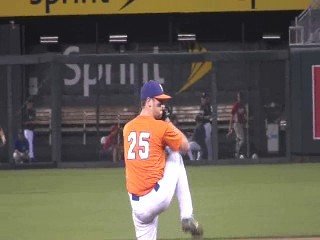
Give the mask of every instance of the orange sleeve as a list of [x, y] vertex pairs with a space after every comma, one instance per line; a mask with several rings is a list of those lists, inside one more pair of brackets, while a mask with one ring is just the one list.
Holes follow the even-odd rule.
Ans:
[[167, 128], [164, 135], [164, 143], [165, 145], [170, 147], [171, 150], [175, 151], [179, 151], [182, 141], [182, 136], [180, 131], [170, 122], [169, 122], [167, 126]]

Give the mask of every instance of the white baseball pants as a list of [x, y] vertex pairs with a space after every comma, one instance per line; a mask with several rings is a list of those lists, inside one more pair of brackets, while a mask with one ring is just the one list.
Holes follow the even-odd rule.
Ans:
[[209, 160], [213, 160], [213, 156], [212, 139], [211, 134], [212, 130], [212, 126], [210, 122], [204, 124], [205, 132], [205, 142], [207, 147], [208, 159]]
[[192, 217], [193, 211], [192, 201], [188, 181], [187, 176], [182, 157], [179, 152], [172, 152], [167, 159], [163, 178], [158, 182], [159, 188], [154, 189], [149, 193], [144, 196], [136, 198], [129, 193], [129, 198], [131, 203], [133, 220], [135, 228], [136, 236], [137, 240], [156, 240], [157, 238], [158, 217], [160, 213], [166, 210], [169, 206], [175, 193], [178, 200], [180, 212], [180, 219]]
[[24, 135], [27, 140], [29, 144], [29, 157], [30, 159], [34, 158], [33, 144], [34, 132], [32, 130], [26, 129], [24, 131]]
[[236, 135], [236, 141], [235, 152], [237, 157], [239, 157], [241, 148], [244, 145], [245, 141], [244, 129], [243, 124], [239, 123], [234, 123], [233, 127]]

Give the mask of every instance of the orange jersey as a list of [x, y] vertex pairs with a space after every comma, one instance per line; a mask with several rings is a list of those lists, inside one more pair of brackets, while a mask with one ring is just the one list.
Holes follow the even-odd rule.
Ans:
[[123, 131], [124, 143], [124, 153], [126, 169], [126, 180], [127, 192], [142, 196], [150, 192], [158, 181], [163, 177], [166, 158], [165, 147], [168, 146], [174, 151], [178, 151], [182, 142], [182, 137], [180, 132], [171, 123], [160, 120], [157, 120], [152, 117], [146, 116], [138, 116], [126, 124]]

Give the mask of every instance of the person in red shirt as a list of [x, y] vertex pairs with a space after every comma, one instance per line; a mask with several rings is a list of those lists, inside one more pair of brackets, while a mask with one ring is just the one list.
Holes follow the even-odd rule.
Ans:
[[115, 125], [113, 125], [110, 131], [109, 135], [105, 136], [101, 138], [102, 152], [102, 154], [112, 155], [113, 162], [115, 162], [119, 159], [117, 159], [118, 151], [118, 144], [120, 144], [118, 141], [119, 127], [117, 124]]
[[235, 155], [236, 159], [240, 157], [241, 149], [245, 142], [245, 135], [244, 130], [247, 119], [247, 115], [245, 106], [242, 101], [242, 93], [238, 91], [237, 96], [237, 100], [234, 104], [232, 108], [228, 135], [229, 135], [234, 131], [236, 138]]
[[[164, 94], [161, 84], [154, 80], [150, 80], [143, 85], [140, 96], [142, 109], [139, 115], [124, 126], [123, 135], [125, 165], [126, 177], [126, 186], [131, 204], [133, 221], [137, 240], [157, 240], [158, 215], [166, 210], [169, 206], [174, 195], [176, 195], [178, 200], [180, 211], [180, 217], [183, 231], [188, 232], [194, 237], [201, 237], [203, 233], [202, 227], [199, 224], [193, 217], [193, 210], [191, 196], [187, 176], [182, 157], [180, 152], [186, 153], [189, 149], [189, 144], [185, 135], [171, 123], [168, 117], [165, 117], [165, 102], [172, 98], [168, 95]], [[166, 149], [170, 148], [169, 154], [167, 156]]]
[[109, 135], [102, 138], [101, 143], [103, 147], [104, 150], [107, 151], [112, 150], [112, 149], [117, 142], [117, 135], [119, 130], [118, 125], [114, 125], [111, 129]]

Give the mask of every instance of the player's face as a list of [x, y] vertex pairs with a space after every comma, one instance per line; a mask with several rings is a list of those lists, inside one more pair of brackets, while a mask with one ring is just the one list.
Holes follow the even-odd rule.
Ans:
[[153, 106], [153, 115], [155, 119], [161, 119], [163, 113], [163, 109], [165, 108], [164, 102], [162, 102], [154, 98], [152, 98]]

